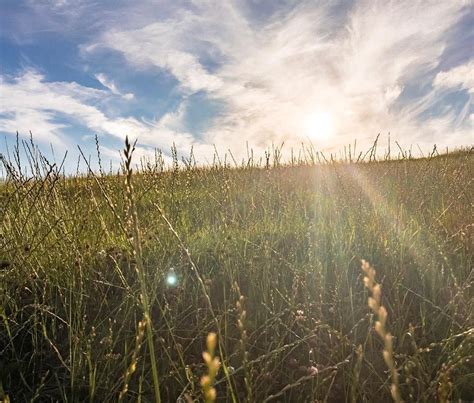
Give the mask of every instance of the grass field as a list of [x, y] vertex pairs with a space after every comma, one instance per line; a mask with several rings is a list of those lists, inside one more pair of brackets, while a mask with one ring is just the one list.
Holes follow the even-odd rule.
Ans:
[[[160, 157], [136, 169], [130, 161], [131, 146], [126, 150], [123, 173], [103, 175], [99, 173], [67, 177], [30, 148], [30, 175], [25, 175], [15, 154], [3, 158], [4, 181], [1, 185], [0, 270], [1, 323], [0, 327], [1, 393], [14, 401], [142, 401], [182, 402], [206, 400], [249, 402], [279, 401], [291, 402], [390, 401], [392, 383], [403, 400], [420, 402], [474, 400], [474, 371], [473, 270], [474, 244], [473, 203], [474, 154], [471, 149], [419, 159], [403, 158], [390, 160], [369, 154], [362, 161], [325, 161], [321, 154], [306, 153], [283, 165], [278, 149], [261, 160], [232, 167], [217, 158], [212, 166], [196, 167], [191, 160], [165, 168]], [[214, 360], [212, 335], [206, 348], [206, 339], [212, 331], [218, 336], [214, 354], [221, 362], [219, 370]], [[361, 270], [363, 258], [376, 270], [374, 284], [371, 269]]]

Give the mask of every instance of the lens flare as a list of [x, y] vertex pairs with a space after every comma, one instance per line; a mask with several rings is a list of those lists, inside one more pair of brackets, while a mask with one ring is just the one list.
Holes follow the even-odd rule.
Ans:
[[332, 116], [330, 113], [323, 111], [316, 111], [307, 115], [304, 121], [304, 131], [308, 137], [315, 140], [324, 141], [329, 139], [333, 136], [334, 132], [334, 121]]
[[175, 273], [173, 268], [171, 268], [167, 274], [166, 278], [166, 282], [168, 286], [172, 287], [177, 285], [178, 279], [176, 274]]

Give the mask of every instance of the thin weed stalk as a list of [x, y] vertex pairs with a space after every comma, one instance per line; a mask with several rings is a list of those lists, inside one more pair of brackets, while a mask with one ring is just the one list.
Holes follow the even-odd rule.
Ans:
[[135, 149], [135, 142], [132, 146], [126, 136], [124, 153], [125, 157], [126, 183], [126, 192], [129, 205], [129, 218], [131, 218], [130, 224], [132, 231], [132, 237], [133, 253], [136, 263], [136, 271], [140, 282], [141, 302], [144, 315], [144, 319], [146, 323], [146, 333], [147, 343], [149, 351], [152, 370], [152, 374], [154, 389], [155, 401], [159, 403], [161, 402], [159, 378], [155, 353], [153, 335], [153, 327], [150, 312], [151, 309], [149, 301], [145, 275], [145, 269], [143, 264], [140, 237], [140, 233], [138, 221], [138, 216], [134, 199], [132, 179], [133, 170], [132, 169], [132, 155]]

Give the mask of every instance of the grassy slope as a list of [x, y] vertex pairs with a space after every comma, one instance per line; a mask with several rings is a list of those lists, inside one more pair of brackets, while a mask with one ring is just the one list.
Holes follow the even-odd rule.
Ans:
[[[452, 397], [473, 399], [473, 341], [472, 298], [473, 235], [472, 212], [474, 154], [468, 152], [428, 159], [348, 164], [238, 169], [195, 169], [153, 174], [143, 173], [133, 177], [144, 264], [163, 401], [174, 401], [183, 391], [193, 398], [200, 396], [199, 378], [204, 370], [202, 358], [207, 332], [217, 330], [204, 293], [187, 256], [157, 208], [158, 204], [184, 243], [203, 280], [219, 324], [224, 360], [232, 373], [230, 382], [239, 402], [250, 394], [255, 402], [281, 392], [280, 401], [345, 400], [388, 401], [390, 380], [382, 356], [383, 345], [375, 333], [360, 270], [360, 259], [368, 259], [377, 270], [377, 279], [382, 285], [382, 302], [388, 310], [388, 328], [395, 338], [394, 347], [403, 398], [408, 401], [433, 401], [440, 388], [452, 388]], [[4, 323], [0, 324], [1, 382], [15, 402], [36, 396], [42, 399], [116, 401], [134, 350], [138, 323], [143, 315], [135, 262], [129, 241], [126, 194], [123, 176], [95, 178], [59, 178], [55, 175], [29, 182], [9, 180], [2, 189], [0, 298]], [[154, 397], [147, 344], [143, 342], [129, 388], [129, 399], [149, 401]], [[243, 355], [236, 303], [243, 294], [246, 361]], [[232, 394], [222, 372], [218, 376], [217, 394], [220, 399]], [[167, 286], [165, 279], [171, 266], [178, 276], [178, 287]]]

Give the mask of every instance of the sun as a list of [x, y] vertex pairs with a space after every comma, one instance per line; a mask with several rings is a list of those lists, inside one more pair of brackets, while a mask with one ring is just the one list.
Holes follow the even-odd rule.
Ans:
[[328, 139], [332, 137], [334, 133], [334, 121], [332, 116], [329, 112], [321, 111], [316, 111], [308, 114], [304, 120], [304, 131], [307, 136], [311, 139], [323, 141]]

